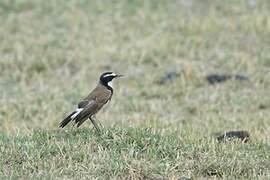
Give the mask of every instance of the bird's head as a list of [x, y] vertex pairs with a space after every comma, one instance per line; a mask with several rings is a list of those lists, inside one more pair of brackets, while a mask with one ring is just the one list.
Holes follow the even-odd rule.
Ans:
[[107, 72], [103, 73], [100, 77], [100, 82], [105, 85], [111, 86], [111, 83], [113, 79], [118, 78], [123, 76], [124, 75], [120, 75], [113, 72]]

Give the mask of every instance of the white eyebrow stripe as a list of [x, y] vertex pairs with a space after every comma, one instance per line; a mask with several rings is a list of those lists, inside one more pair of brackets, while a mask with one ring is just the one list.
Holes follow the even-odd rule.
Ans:
[[116, 76], [116, 74], [114, 73], [110, 73], [112, 74], [108, 74], [103, 77], [113, 76]]

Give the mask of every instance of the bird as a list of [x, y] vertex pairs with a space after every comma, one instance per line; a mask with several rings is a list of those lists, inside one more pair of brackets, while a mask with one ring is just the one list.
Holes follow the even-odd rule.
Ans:
[[79, 102], [76, 109], [65, 118], [61, 121], [59, 126], [60, 128], [64, 128], [69, 122], [74, 121], [76, 126], [78, 127], [82, 125], [89, 118], [98, 133], [102, 132], [100, 130], [94, 119], [94, 116], [100, 111], [102, 107], [110, 101], [113, 95], [114, 91], [113, 87], [112, 86], [112, 81], [116, 78], [122, 77], [124, 75], [117, 74], [113, 72], [105, 72], [100, 75], [99, 81], [96, 87], [83, 99]]

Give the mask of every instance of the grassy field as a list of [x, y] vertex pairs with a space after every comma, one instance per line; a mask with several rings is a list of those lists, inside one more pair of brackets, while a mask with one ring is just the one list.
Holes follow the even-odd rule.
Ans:
[[[197, 0], [147, 1], [137, 0], [127, 1], [47, 0], [1, 0], [0, 5], [0, 174], [0, 179], [98, 179], [207, 179], [211, 178], [236, 179], [270, 179], [270, 10], [270, 2], [266, 0]], [[100, 73], [112, 70], [126, 77], [115, 82], [115, 93], [111, 103], [98, 114], [97, 118], [104, 126], [102, 136], [97, 136], [89, 120], [79, 129], [70, 126], [63, 130], [58, 128], [59, 122], [74, 109], [76, 103], [94, 88]], [[237, 141], [218, 143], [213, 135], [230, 130], [245, 130], [250, 132], [251, 139], [247, 144]], [[209, 85], [204, 77], [212, 73], [240, 74], [249, 77], [248, 81], [231, 80], [217, 85]], [[176, 72], [180, 76], [163, 84], [156, 83], [169, 72]]]

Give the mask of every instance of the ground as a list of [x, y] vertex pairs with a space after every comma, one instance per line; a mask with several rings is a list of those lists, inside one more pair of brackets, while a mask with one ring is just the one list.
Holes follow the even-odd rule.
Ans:
[[[270, 133], [270, 17], [270, 1], [242, 0], [202, 0], [142, 1], [138, 0], [120, 1], [30, 0], [2, 0], [0, 4], [0, 40], [0, 103], [0, 179], [24, 179], [28, 177], [35, 179], [167, 179], [189, 178], [194, 179], [207, 179], [211, 177], [227, 179], [270, 179], [270, 157]], [[101, 73], [110, 70], [123, 74], [125, 78], [116, 80], [114, 85], [115, 93], [110, 104], [97, 115], [97, 119], [104, 125], [102, 136], [96, 134], [89, 120], [80, 129], [70, 126], [64, 129], [58, 129], [59, 122], [76, 107], [76, 103], [94, 88]], [[250, 142], [244, 143], [236, 140], [231, 142], [218, 143], [214, 134], [232, 130], [246, 130], [251, 134]], [[212, 73], [239, 74], [249, 78], [245, 81], [231, 80], [211, 86], [204, 77]], [[167, 73], [177, 72], [170, 81], [158, 83]]]

